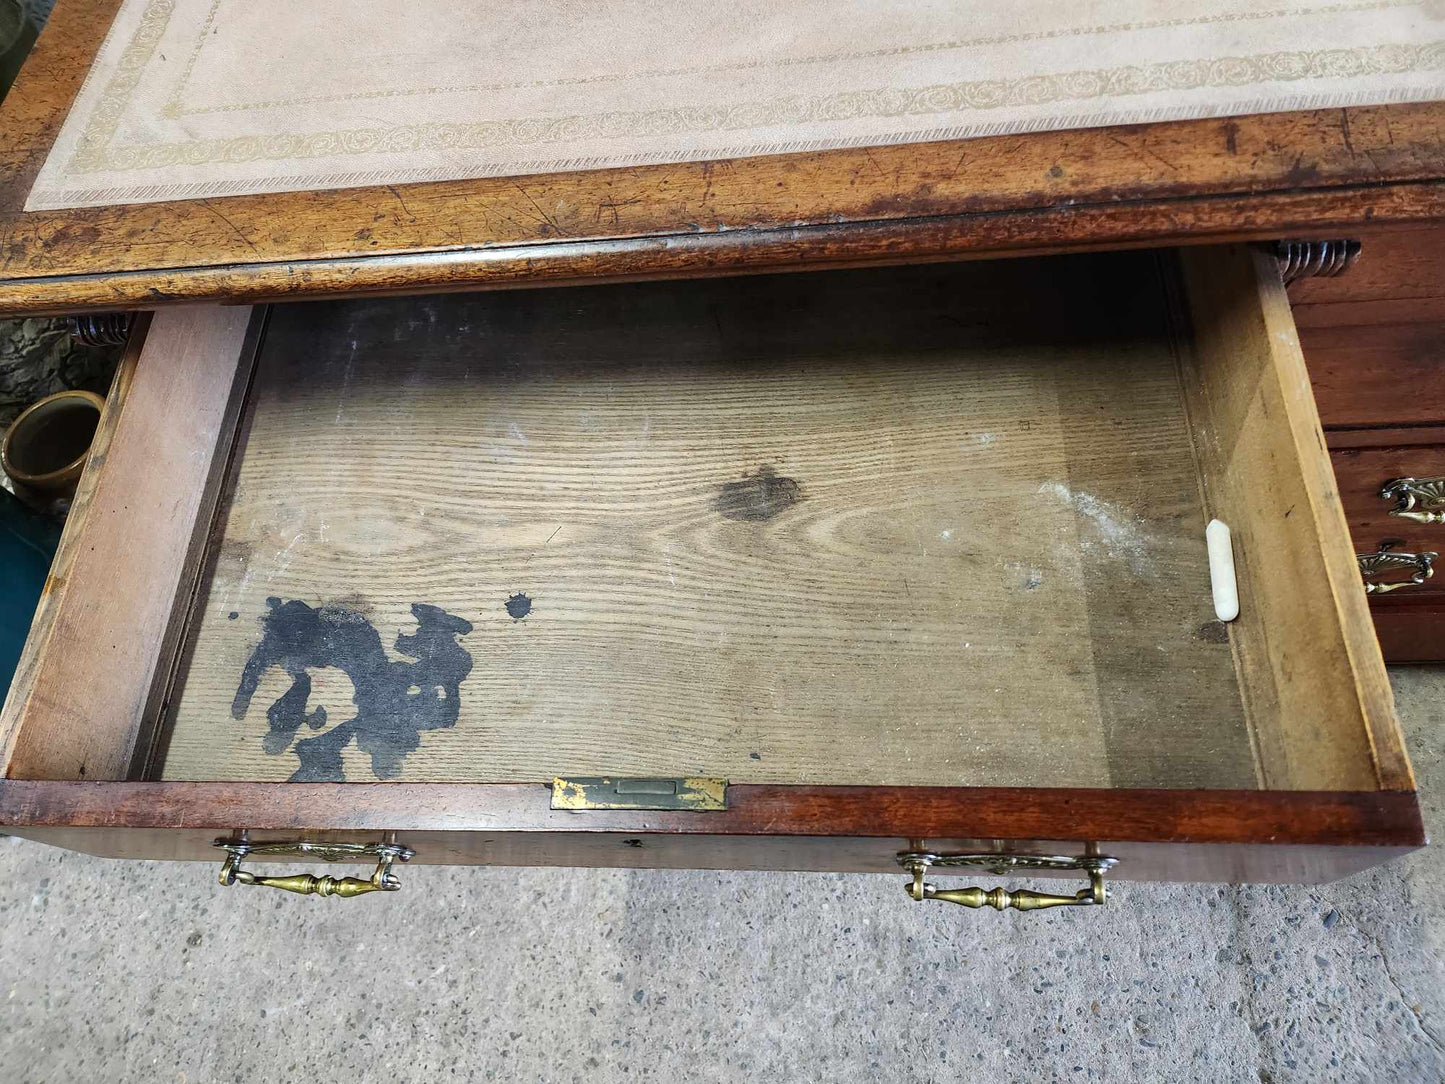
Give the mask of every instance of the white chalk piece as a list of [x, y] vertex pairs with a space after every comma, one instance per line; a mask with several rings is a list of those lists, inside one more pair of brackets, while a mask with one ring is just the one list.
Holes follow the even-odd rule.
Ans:
[[1206, 538], [1215, 613], [1219, 620], [1227, 622], [1236, 619], [1239, 613], [1239, 601], [1230, 530], [1226, 524], [1217, 519], [1212, 519], [1206, 527]]

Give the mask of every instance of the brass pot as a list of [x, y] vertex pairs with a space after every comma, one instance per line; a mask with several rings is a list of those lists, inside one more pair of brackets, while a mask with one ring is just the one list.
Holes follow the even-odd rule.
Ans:
[[45, 397], [27, 407], [16, 419], [0, 445], [0, 465], [16, 485], [17, 494], [32, 500], [46, 501], [73, 495], [84, 468], [104, 403], [100, 396], [87, 391], [67, 390]]

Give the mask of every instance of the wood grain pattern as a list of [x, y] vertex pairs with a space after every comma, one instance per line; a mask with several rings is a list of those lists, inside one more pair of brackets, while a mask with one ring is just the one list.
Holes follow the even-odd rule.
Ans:
[[1445, 444], [1445, 426], [1401, 426], [1395, 427], [1343, 428], [1327, 430], [1326, 439], [1330, 452], [1362, 449], [1383, 448], [1430, 448]]
[[1371, 611], [1384, 657], [1393, 664], [1429, 664], [1445, 662], [1445, 609], [1438, 594], [1415, 600], [1397, 593], [1372, 602]]
[[42, 612], [25, 650], [29, 666], [8, 697], [0, 731], [6, 738], [6, 774], [13, 779], [123, 779], [148, 706], [155, 706], [156, 682], [165, 678], [165, 645], [174, 635], [172, 619], [189, 590], [188, 576], [195, 571], [197, 524], [207, 495], [219, 480], [216, 465], [226, 418], [239, 410], [256, 336], [248, 334], [252, 313], [247, 309], [203, 308], [166, 313], [151, 321], [140, 356], [132, 349], [117, 380], [118, 399], [102, 419], [109, 441], [88, 462], [84, 514], [66, 523], [59, 583], [52, 575], [53, 608]]
[[1283, 778], [1304, 789], [1322, 785], [1410, 789], [1414, 788], [1383, 663], [1368, 620], [1368, 611], [1288, 302], [1272, 255], [1260, 249], [1233, 247], [1181, 250], [1180, 258], [1193, 327], [1193, 347], [1186, 355], [1186, 392], [1204, 476], [1208, 513], [1231, 526], [1243, 609], [1230, 631], [1246, 677], [1242, 685], [1259, 739], [1266, 786], [1279, 787]]
[[1369, 238], [1361, 257], [1348, 274], [1334, 278], [1306, 278], [1292, 284], [1289, 291], [1321, 418], [1327, 430], [1343, 427], [1412, 426], [1445, 424], [1445, 228], [1381, 232]]
[[1445, 425], [1445, 312], [1438, 317], [1422, 306], [1408, 321], [1316, 328], [1300, 334], [1322, 420], [1330, 427]]
[[556, 280], [734, 272], [824, 264], [1265, 236], [1308, 231], [1309, 235], [1445, 219], [1444, 103], [1301, 112], [569, 174], [287, 194], [25, 214], [20, 209], [118, 0], [62, 0], [18, 84], [0, 108], [0, 312], [58, 311], [192, 300], [331, 295], [360, 290], [417, 292]]
[[419, 852], [414, 862], [895, 872], [894, 855], [916, 838], [945, 851], [988, 850], [996, 846], [1032, 853], [1076, 853], [1089, 842], [1122, 861], [1112, 879], [1316, 883], [1343, 877], [1425, 844], [1416, 795], [1398, 792], [1340, 793], [1158, 790], [1154, 791], [733, 786], [727, 812], [704, 814], [612, 811], [562, 812], [548, 809], [549, 788], [540, 785], [163, 783], [33, 783], [0, 781], [0, 825], [17, 835], [110, 857], [216, 860], [212, 842], [247, 827], [254, 839], [304, 838], [373, 841], [390, 831]]
[[94, 271], [70, 276], [0, 278], [0, 315], [119, 310], [208, 301], [247, 303], [369, 295], [390, 295], [743, 274], [1047, 254], [1082, 250], [1154, 247], [1178, 243], [1203, 244], [1325, 233], [1369, 234], [1360, 222], [1445, 219], [1445, 182], [1271, 194], [1268, 199], [1245, 195], [1053, 206], [1017, 211], [724, 231], [428, 250], [416, 253], [174, 267], [111, 272], [94, 263]]
[[[165, 779], [285, 779], [299, 768], [293, 747], [266, 743], [267, 707], [289, 687], [283, 670], [269, 670], [243, 720], [230, 718], [241, 675], [273, 597], [360, 611], [387, 642], [414, 627], [413, 603], [437, 605], [477, 626], [460, 641], [473, 657], [455, 728], [425, 732], [400, 770], [403, 780], [543, 780], [557, 774], [711, 774], [739, 781], [806, 783], [984, 783], [1254, 786], [1255, 772], [1227, 643], [1212, 632], [1198, 488], [1154, 258], [1139, 256], [511, 294], [299, 308], [277, 313], [258, 369], [253, 410], [162, 768]], [[335, 725], [353, 715], [354, 671], [315, 670], [310, 700]], [[371, 779], [378, 765], [348, 745], [344, 778]], [[518, 620], [504, 604], [524, 592], [532, 611]]]
[[1335, 277], [1308, 277], [1297, 280], [1288, 287], [1298, 327], [1303, 330], [1330, 326], [1352, 326], [1380, 322], [1398, 322], [1415, 311], [1405, 309], [1445, 298], [1445, 226], [1436, 225], [1372, 231], [1360, 257], [1347, 274]]
[[[1411, 474], [1439, 476], [1439, 449], [1445, 442], [1445, 381], [1445, 230], [1438, 228], [1380, 232], [1368, 240], [1364, 254], [1349, 274], [1336, 278], [1300, 280], [1290, 286], [1294, 314], [1357, 551], [1372, 552], [1383, 538], [1403, 538], [1408, 548], [1442, 549], [1423, 527], [1381, 516], [1384, 510], [1374, 492], [1385, 478]], [[1445, 661], [1445, 609], [1439, 602], [1445, 583], [1438, 576], [1424, 590], [1424, 598], [1412, 599], [1409, 591], [1370, 597], [1370, 609], [1385, 660], [1390, 664]]]

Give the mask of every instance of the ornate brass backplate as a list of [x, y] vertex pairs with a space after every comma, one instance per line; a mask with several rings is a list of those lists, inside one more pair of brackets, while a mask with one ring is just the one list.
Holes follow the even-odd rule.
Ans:
[[[1373, 595], [1389, 593], [1405, 587], [1421, 585], [1434, 575], [1433, 563], [1439, 557], [1437, 552], [1409, 553], [1395, 550], [1398, 541], [1385, 541], [1377, 552], [1370, 554], [1358, 554], [1357, 559], [1367, 594]], [[1383, 578], [1396, 577], [1408, 572], [1408, 578]]]
[[1387, 482], [1380, 492], [1381, 499], [1396, 502], [1396, 507], [1390, 510], [1389, 515], [1423, 524], [1445, 524], [1445, 478], [1426, 478], [1400, 477]]
[[[941, 854], [919, 848], [896, 855], [897, 861], [913, 878], [905, 884], [905, 892], [916, 901], [934, 899], [971, 908], [992, 907], [1000, 911], [1010, 908], [1025, 911], [1063, 906], [1088, 906], [1105, 904], [1107, 897], [1103, 874], [1118, 863], [1113, 857], [1085, 855], [1077, 857], [995, 853]], [[1021, 871], [1042, 870], [1080, 870], [1088, 876], [1089, 886], [1071, 895], [1046, 894], [1024, 890], [1010, 891], [1000, 888], [989, 890], [977, 887], [943, 890], [924, 880], [928, 871], [935, 868], [980, 870], [1002, 876]]]
[[[268, 887], [303, 895], [348, 898], [376, 891], [398, 891], [402, 884], [391, 868], [396, 861], [406, 862], [416, 854], [410, 848], [394, 843], [330, 843], [303, 841], [289, 841], [256, 843], [248, 840], [218, 839], [213, 845], [228, 852], [220, 874], [220, 883], [226, 887], [238, 883], [255, 886]], [[251, 855], [297, 857], [329, 862], [376, 860], [376, 869], [370, 879], [297, 874], [278, 876], [263, 876], [241, 868], [241, 861]]]

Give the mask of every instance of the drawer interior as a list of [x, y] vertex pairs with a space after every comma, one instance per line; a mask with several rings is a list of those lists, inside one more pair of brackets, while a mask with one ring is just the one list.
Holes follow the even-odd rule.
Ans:
[[[716, 776], [738, 783], [1360, 790], [1409, 785], [1378, 652], [1371, 647], [1364, 604], [1338, 582], [1350, 549], [1334, 493], [1306, 381], [1279, 368], [1299, 357], [1282, 290], [1260, 279], [1258, 256], [1238, 248], [1197, 259], [1143, 252], [802, 274], [276, 306], [266, 324], [192, 596], [177, 603], [181, 631], [162, 711], [137, 731], [136, 771], [163, 780], [530, 782], [561, 776]], [[1203, 527], [1215, 515], [1234, 528], [1242, 617], [1227, 625], [1214, 616]]]

